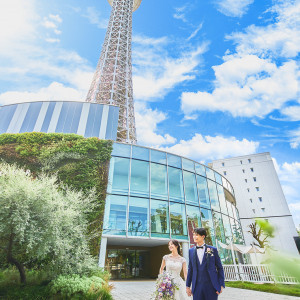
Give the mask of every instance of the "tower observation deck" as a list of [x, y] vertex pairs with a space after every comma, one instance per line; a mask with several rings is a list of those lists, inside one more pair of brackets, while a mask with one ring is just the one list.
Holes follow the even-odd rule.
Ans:
[[111, 104], [119, 107], [119, 116], [117, 137], [117, 141], [136, 144], [136, 133], [133, 96], [132, 77], [131, 47], [132, 37], [132, 12], [139, 8], [142, 0], [107, 0], [112, 6], [112, 10], [105, 38], [100, 57], [86, 100], [86, 101], [104, 104]]

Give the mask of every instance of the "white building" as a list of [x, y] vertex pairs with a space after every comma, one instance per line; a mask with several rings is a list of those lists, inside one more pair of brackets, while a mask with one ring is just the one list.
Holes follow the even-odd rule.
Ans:
[[267, 220], [276, 228], [275, 237], [270, 240], [270, 244], [277, 250], [295, 255], [299, 254], [295, 242], [294, 237], [298, 236], [294, 223], [273, 163], [270, 152], [262, 153], [237, 157], [213, 161], [210, 166], [223, 175], [232, 183], [237, 201], [237, 207], [239, 211], [246, 244], [248, 245], [254, 242], [253, 236], [248, 232], [249, 228], [248, 225], [254, 222], [255, 218], [261, 218]]

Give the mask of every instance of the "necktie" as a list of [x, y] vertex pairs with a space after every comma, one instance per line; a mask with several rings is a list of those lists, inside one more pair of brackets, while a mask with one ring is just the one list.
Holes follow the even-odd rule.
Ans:
[[197, 249], [203, 249], [205, 247], [203, 246], [196, 246]]

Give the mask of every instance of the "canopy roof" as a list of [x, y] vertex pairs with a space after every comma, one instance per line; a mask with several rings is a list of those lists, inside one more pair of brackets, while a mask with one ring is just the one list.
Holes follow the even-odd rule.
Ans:
[[250, 253], [258, 253], [262, 254], [266, 251], [264, 250], [266, 249], [258, 247], [254, 245], [248, 246], [236, 244], [231, 243], [227, 245], [219, 241], [218, 242], [219, 244], [222, 248], [227, 249], [233, 249], [234, 251], [238, 251], [243, 254]]

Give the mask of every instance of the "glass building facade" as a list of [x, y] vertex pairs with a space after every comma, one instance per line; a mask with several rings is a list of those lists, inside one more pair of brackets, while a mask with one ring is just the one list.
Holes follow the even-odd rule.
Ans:
[[208, 167], [188, 159], [168, 153], [140, 146], [118, 143], [114, 143], [110, 167], [103, 230], [103, 237], [109, 237], [151, 239], [175, 239], [193, 244], [192, 233], [195, 227], [205, 227], [208, 231], [207, 243], [218, 247], [222, 261], [227, 264], [233, 263], [231, 251], [220, 248], [216, 241], [229, 244], [233, 239], [234, 243], [245, 244], [237, 209], [235, 203], [234, 191], [230, 183], [221, 175]]
[[119, 111], [119, 107], [94, 103], [67, 101], [40, 101], [38, 102], [31, 102], [0, 106], [0, 134], [5, 133], [43, 132], [48, 133], [73, 133], [81, 135], [85, 137], [97, 137], [101, 139], [107, 139], [116, 140]]

